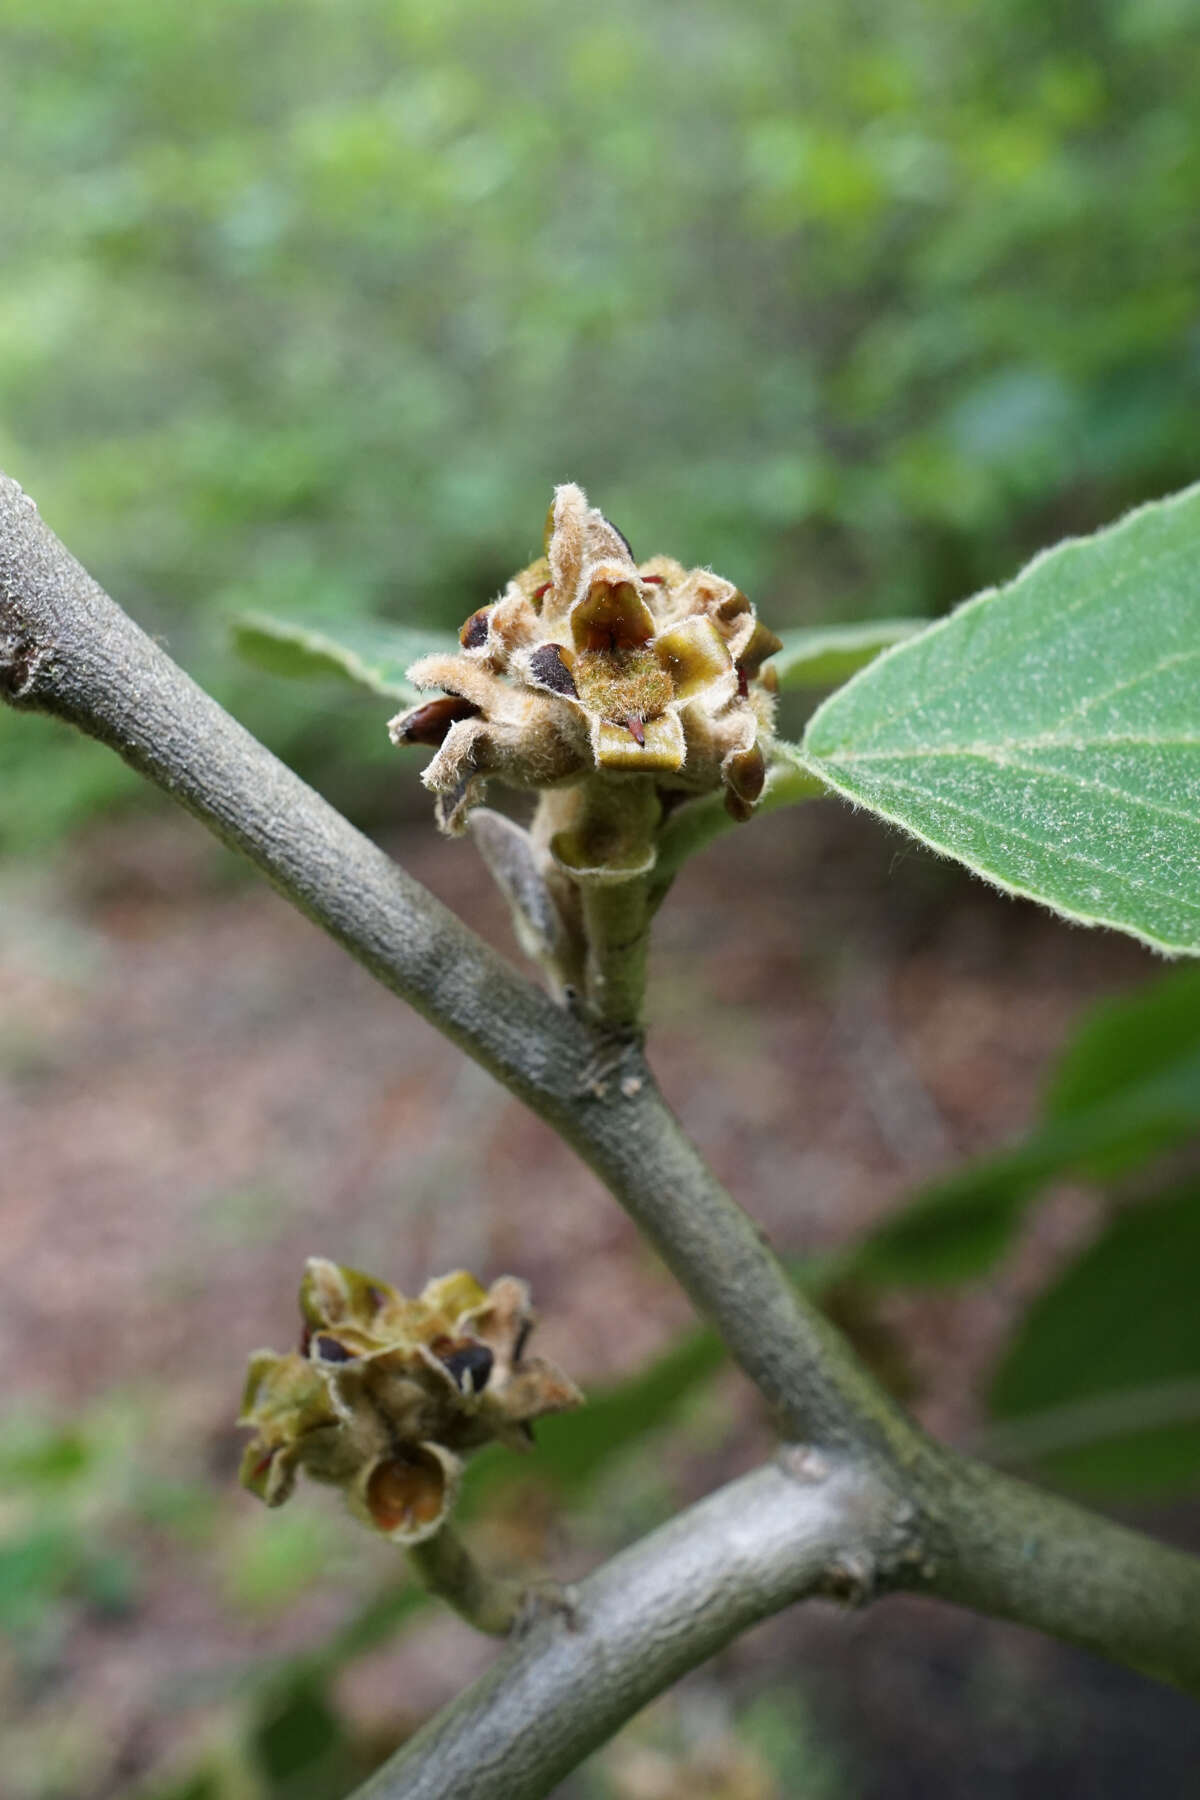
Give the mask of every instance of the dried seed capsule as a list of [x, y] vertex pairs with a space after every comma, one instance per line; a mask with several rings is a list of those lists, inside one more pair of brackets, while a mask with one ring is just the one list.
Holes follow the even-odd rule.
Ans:
[[[662, 555], [638, 566], [623, 535], [572, 484], [557, 488], [547, 523], [547, 555], [513, 577], [499, 599], [470, 616], [459, 635], [465, 654], [428, 657], [407, 672], [416, 687], [442, 690], [444, 697], [401, 714], [390, 726], [395, 742], [439, 745], [422, 778], [440, 798], [439, 823], [450, 833], [460, 832], [492, 779], [516, 788], [544, 790], [569, 788], [595, 774], [652, 776], [657, 796], [702, 794], [725, 786], [738, 817], [754, 806], [749, 782], [732, 785], [727, 778], [728, 759], [770, 739], [773, 683], [763, 665], [780, 646], [739, 587], [708, 569], [689, 569]], [[629, 879], [627, 856], [616, 875]]]
[[355, 1269], [311, 1258], [300, 1290], [308, 1354], [259, 1352], [251, 1360], [240, 1421], [255, 1431], [242, 1465], [242, 1483], [271, 1506], [288, 1499], [299, 1470], [343, 1489], [352, 1511], [399, 1542], [415, 1543], [439, 1529], [456, 1494], [462, 1457], [493, 1438], [523, 1449], [532, 1418], [580, 1403], [578, 1389], [550, 1363], [523, 1355], [533, 1318], [527, 1286], [504, 1276], [485, 1289], [463, 1270], [434, 1279], [413, 1300]]

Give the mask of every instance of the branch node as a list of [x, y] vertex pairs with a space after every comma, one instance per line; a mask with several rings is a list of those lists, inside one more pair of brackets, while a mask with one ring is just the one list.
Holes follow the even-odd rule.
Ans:
[[825, 1481], [831, 1472], [829, 1464], [814, 1447], [803, 1444], [786, 1444], [778, 1451], [777, 1461], [784, 1472], [795, 1480], [811, 1485], [815, 1485]]
[[525, 1589], [509, 1635], [520, 1641], [544, 1620], [561, 1619], [567, 1631], [576, 1633], [583, 1629], [583, 1619], [580, 1591], [575, 1585], [564, 1585], [549, 1578], [531, 1582]]
[[838, 1554], [828, 1567], [820, 1589], [825, 1596], [850, 1608], [864, 1607], [874, 1597], [877, 1586], [877, 1572], [874, 1560], [868, 1553], [843, 1551]]
[[610, 1083], [616, 1081], [621, 1096], [628, 1101], [635, 1099], [645, 1085], [645, 1070], [642, 1056], [643, 1034], [617, 1030], [596, 1031], [592, 1028], [596, 1046], [581, 1074], [576, 1091], [577, 1097], [603, 1101], [608, 1098]]
[[35, 687], [39, 674], [51, 655], [51, 651], [45, 646], [39, 644], [31, 632], [17, 627], [0, 635], [0, 697], [12, 704], [20, 704]]

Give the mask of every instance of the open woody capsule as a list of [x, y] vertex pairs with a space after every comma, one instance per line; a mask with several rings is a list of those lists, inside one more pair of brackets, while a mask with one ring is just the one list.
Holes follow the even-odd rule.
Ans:
[[282, 1355], [265, 1350], [252, 1354], [239, 1422], [255, 1432], [242, 1460], [241, 1481], [269, 1505], [281, 1505], [293, 1491], [298, 1470], [343, 1490], [352, 1512], [396, 1542], [414, 1545], [438, 1532], [454, 1504], [464, 1455], [495, 1438], [522, 1450], [531, 1442], [531, 1423], [540, 1416], [581, 1404], [582, 1394], [551, 1362], [524, 1354], [534, 1319], [526, 1283], [503, 1276], [487, 1290], [462, 1271], [431, 1280], [415, 1300], [354, 1269], [314, 1257], [307, 1265], [299, 1299], [304, 1325], [300, 1350]]
[[723, 788], [733, 816], [747, 818], [763, 787], [774, 703], [772, 675], [761, 666], [780, 645], [733, 582], [660, 556], [638, 565], [625, 539], [575, 485], [557, 488], [547, 523], [546, 554], [512, 579], [497, 600], [472, 614], [461, 629], [459, 654], [425, 657], [407, 672], [412, 683], [439, 695], [395, 717], [390, 727], [394, 742], [439, 746], [422, 779], [439, 796], [439, 821], [448, 832], [459, 833], [491, 778], [523, 790], [567, 787], [595, 774], [651, 776], [656, 791], [681, 797]]

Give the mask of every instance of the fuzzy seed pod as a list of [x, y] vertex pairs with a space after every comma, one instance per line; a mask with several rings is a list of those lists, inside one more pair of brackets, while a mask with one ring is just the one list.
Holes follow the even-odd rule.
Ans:
[[534, 1319], [525, 1282], [502, 1276], [487, 1290], [461, 1271], [431, 1281], [416, 1299], [407, 1299], [385, 1283], [322, 1259], [310, 1259], [299, 1296], [304, 1328], [300, 1351], [291, 1353], [256, 1352], [250, 1363], [239, 1423], [255, 1431], [240, 1470], [242, 1483], [272, 1507], [288, 1499], [301, 1467], [314, 1479], [340, 1487], [355, 1514], [397, 1542], [415, 1545], [442, 1527], [457, 1494], [463, 1456], [494, 1438], [524, 1450], [535, 1418], [582, 1403], [578, 1389], [552, 1363], [523, 1354]]
[[457, 834], [491, 778], [518, 789], [545, 790], [568, 786], [596, 773], [650, 775], [658, 791], [686, 796], [724, 787], [734, 817], [748, 817], [758, 796], [773, 716], [773, 686], [760, 672], [780, 641], [758, 622], [749, 600], [730, 582], [704, 569], [688, 570], [665, 556], [637, 565], [627, 541], [574, 484], [557, 488], [547, 523], [546, 555], [513, 578], [497, 601], [472, 613], [461, 629], [459, 654], [427, 657], [407, 671], [415, 685], [442, 695], [395, 717], [389, 728], [395, 742], [439, 746], [422, 779], [438, 795], [439, 823]]

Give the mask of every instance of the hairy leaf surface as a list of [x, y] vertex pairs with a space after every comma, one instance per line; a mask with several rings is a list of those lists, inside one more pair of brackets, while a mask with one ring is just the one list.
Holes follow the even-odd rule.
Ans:
[[809, 723], [804, 747], [815, 770], [832, 786], [1009, 891], [1038, 900], [1074, 920], [1116, 926], [1165, 951], [1200, 952], [1200, 486], [1142, 509], [1092, 538], [1066, 543], [1034, 560], [1010, 585], [967, 601], [954, 614], [881, 656], [823, 704]]

